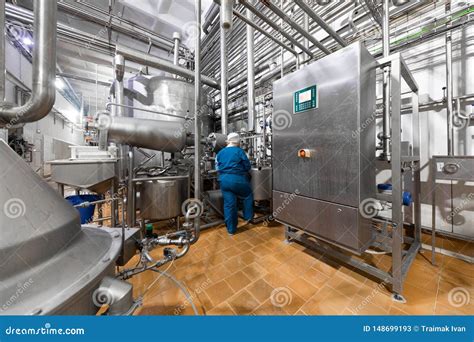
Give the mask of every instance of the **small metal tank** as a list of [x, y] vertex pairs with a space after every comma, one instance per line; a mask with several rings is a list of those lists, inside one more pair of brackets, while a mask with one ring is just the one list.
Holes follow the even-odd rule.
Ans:
[[141, 213], [141, 218], [149, 220], [163, 220], [176, 217], [181, 215], [181, 205], [188, 197], [188, 190], [189, 178], [182, 178], [178, 179], [170, 179], [148, 180], [137, 183], [137, 191], [139, 194], [137, 197], [137, 203]]
[[253, 192], [254, 199], [255, 201], [268, 200], [272, 198], [272, 168], [268, 166], [266, 166], [259, 168], [253, 168], [250, 170], [251, 178], [251, 184]]

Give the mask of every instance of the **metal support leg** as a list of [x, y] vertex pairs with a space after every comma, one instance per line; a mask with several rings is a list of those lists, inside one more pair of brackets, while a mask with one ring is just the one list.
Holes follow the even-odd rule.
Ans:
[[403, 290], [402, 261], [403, 227], [402, 191], [403, 179], [402, 181], [401, 162], [401, 63], [399, 59], [394, 59], [391, 64], [391, 90], [391, 124], [392, 128], [391, 151], [391, 157], [392, 183], [393, 187], [392, 192], [392, 219], [393, 223], [392, 238], [392, 276], [393, 280], [392, 287], [392, 291], [396, 294], [401, 294]]
[[436, 228], [436, 159], [437, 158], [433, 157], [432, 162], [432, 187], [431, 185], [432, 193], [432, 230], [431, 243], [432, 249], [431, 247], [432, 253], [432, 265], [436, 265], [435, 255], [436, 241], [436, 232], [435, 234]]
[[111, 227], [116, 227], [117, 219], [117, 202], [113, 199], [115, 198], [116, 186], [116, 182], [113, 178], [110, 190], [112, 200], [110, 205], [111, 211]]

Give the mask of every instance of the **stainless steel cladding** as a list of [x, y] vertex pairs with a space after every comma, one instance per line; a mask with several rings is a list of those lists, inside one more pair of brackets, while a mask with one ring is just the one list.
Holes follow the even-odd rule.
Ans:
[[251, 184], [253, 192], [254, 200], [256, 201], [267, 200], [271, 199], [272, 195], [272, 167], [263, 167], [261, 168], [253, 168], [250, 170], [251, 178]]
[[[121, 240], [119, 233], [113, 234], [104, 229], [85, 227], [81, 228], [78, 211], [67, 202], [4, 142], [0, 141], [0, 173], [2, 177], [0, 184], [0, 205], [3, 209], [0, 213], [0, 255], [2, 259], [0, 266], [0, 280], [2, 287], [0, 294], [0, 302], [5, 304], [0, 311], [0, 315], [28, 315], [95, 314], [98, 309], [93, 302], [93, 294], [104, 276], [114, 276], [114, 264], [120, 250]], [[19, 289], [23, 290], [18, 297]]]
[[[161, 76], [146, 76], [140, 75], [131, 78], [125, 82], [126, 92], [126, 104], [134, 107], [137, 109], [128, 109], [128, 116], [138, 118], [167, 121], [180, 122], [184, 124], [187, 132], [194, 133], [193, 121], [185, 122], [184, 117], [194, 118], [194, 84], [177, 79]], [[201, 102], [202, 104], [200, 116], [203, 123], [201, 131], [202, 135], [206, 137], [210, 134], [210, 121], [211, 107], [207, 92], [202, 90]], [[183, 119], [161, 114], [149, 113], [138, 110], [140, 109], [153, 110], [158, 112], [180, 116]]]
[[142, 218], [152, 220], [162, 220], [172, 218], [181, 215], [181, 205], [188, 197], [189, 178], [180, 178], [182, 179], [158, 180], [149, 180], [137, 183], [137, 189], [139, 193], [138, 201], [138, 205], [140, 209]]
[[125, 117], [114, 117], [106, 115], [99, 116], [99, 125], [106, 125], [107, 129], [108, 139], [113, 142], [121, 144], [126, 144], [137, 147], [141, 147], [170, 153], [182, 151], [186, 145], [186, 130], [184, 126], [181, 122], [175, 122], [154, 120], [129, 118]]
[[[371, 220], [359, 211], [359, 204], [375, 196], [375, 61], [361, 43], [354, 43], [299, 70], [274, 83], [273, 142], [273, 208], [279, 208], [277, 219], [293, 227], [302, 229], [324, 240], [357, 253], [364, 251], [372, 241]], [[284, 201], [291, 194], [293, 201]]]

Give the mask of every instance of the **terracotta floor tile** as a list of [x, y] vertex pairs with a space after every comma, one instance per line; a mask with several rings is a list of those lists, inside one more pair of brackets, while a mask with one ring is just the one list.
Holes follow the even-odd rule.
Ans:
[[252, 313], [252, 315], [274, 315], [278, 316], [287, 315], [289, 314], [281, 307], [275, 306], [269, 299], [263, 303], [255, 309]]
[[204, 291], [208, 296], [213, 306], [216, 306], [224, 301], [230, 297], [234, 294], [234, 292], [228, 283], [223, 280], [219, 282], [212, 285]]
[[293, 276], [283, 272], [274, 271], [270, 273], [263, 277], [264, 280], [274, 287], [282, 287], [287, 286], [296, 278]]
[[274, 288], [263, 279], [260, 279], [248, 286], [247, 289], [261, 304], [269, 299]]
[[246, 276], [244, 272], [240, 271], [238, 271], [225, 279], [226, 281], [231, 287], [234, 291], [235, 292], [237, 292], [251, 283], [251, 280]]
[[302, 277], [299, 277], [289, 284], [289, 287], [298, 295], [306, 301], [307, 300], [315, 294], [318, 290], [318, 288], [317, 288], [312, 285]]
[[220, 304], [206, 313], [209, 315], [236, 315], [236, 314], [232, 308], [228, 303], [225, 302]]
[[237, 315], [247, 315], [253, 312], [259, 305], [258, 301], [246, 290], [242, 290], [242, 291], [238, 293], [227, 301], [229, 304]]
[[252, 280], [256, 280], [261, 278], [267, 274], [267, 272], [263, 267], [258, 264], [254, 262], [243, 269], [243, 272]]

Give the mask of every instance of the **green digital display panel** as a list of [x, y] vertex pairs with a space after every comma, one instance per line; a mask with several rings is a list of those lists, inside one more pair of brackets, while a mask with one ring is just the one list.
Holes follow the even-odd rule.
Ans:
[[315, 85], [299, 90], [294, 93], [294, 114], [307, 111], [316, 108], [318, 108], [317, 87], [318, 86]]

